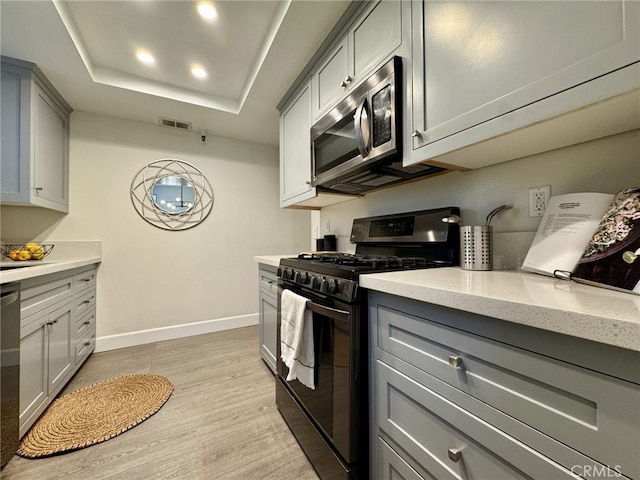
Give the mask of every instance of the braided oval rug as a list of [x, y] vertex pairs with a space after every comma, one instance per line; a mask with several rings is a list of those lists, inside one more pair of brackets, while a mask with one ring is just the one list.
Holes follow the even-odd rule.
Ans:
[[36, 458], [54, 455], [87, 447], [110, 439], [132, 428], [156, 413], [165, 403], [173, 392], [173, 385], [163, 376], [152, 374], [137, 374], [112, 378], [83, 388], [54, 400], [23, 438], [17, 454], [26, 458]]

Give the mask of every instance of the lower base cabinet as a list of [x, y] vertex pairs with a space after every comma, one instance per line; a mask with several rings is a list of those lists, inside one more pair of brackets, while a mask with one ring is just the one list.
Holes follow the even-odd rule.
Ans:
[[20, 381], [20, 436], [23, 436], [67, 383], [93, 350], [95, 345], [95, 289], [96, 267], [92, 266], [26, 280], [21, 284]]
[[[371, 465], [375, 480], [398, 479], [477, 479], [482, 480], [606, 478], [640, 479], [640, 428], [640, 375], [624, 364], [640, 365], [640, 353], [552, 333], [512, 323], [371, 291], [369, 298], [371, 333]], [[602, 371], [594, 370], [593, 356], [607, 359]]]
[[260, 353], [262, 358], [272, 371], [276, 374], [277, 334], [277, 268], [264, 264], [259, 264], [259, 307]]

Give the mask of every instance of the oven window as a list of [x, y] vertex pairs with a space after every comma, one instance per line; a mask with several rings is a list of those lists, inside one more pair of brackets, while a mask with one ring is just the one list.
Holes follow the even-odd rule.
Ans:
[[[311, 390], [296, 380], [287, 383], [316, 423], [322, 428], [328, 437], [341, 444], [345, 441], [344, 437], [350, 425], [350, 417], [349, 408], [351, 383], [349, 379], [351, 362], [350, 331], [348, 322], [333, 319], [314, 313], [313, 317], [314, 345], [316, 362], [315, 375], [316, 390]], [[285, 379], [288, 372], [287, 367], [283, 365]]]
[[311, 390], [296, 380], [289, 382], [298, 397], [308, 411], [329, 437], [333, 438], [333, 357], [335, 338], [332, 332], [334, 321], [317, 314], [313, 314], [313, 321], [315, 360], [315, 390]]
[[349, 113], [343, 119], [320, 136], [314, 142], [315, 168], [315, 174], [317, 175], [326, 171], [359, 155], [353, 119], [353, 112]]

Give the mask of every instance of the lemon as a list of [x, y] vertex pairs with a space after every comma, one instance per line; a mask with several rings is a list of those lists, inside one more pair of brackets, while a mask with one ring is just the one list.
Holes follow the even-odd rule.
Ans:
[[26, 244], [25, 245], [25, 249], [26, 249], [30, 252], [31, 256], [32, 259], [39, 260], [43, 258], [44, 256], [44, 248], [38, 244], [34, 242], [30, 242]]
[[14, 249], [10, 251], [9, 255], [12, 260], [21, 261], [30, 260], [32, 257], [31, 252], [26, 248], [22, 248], [18, 250]]

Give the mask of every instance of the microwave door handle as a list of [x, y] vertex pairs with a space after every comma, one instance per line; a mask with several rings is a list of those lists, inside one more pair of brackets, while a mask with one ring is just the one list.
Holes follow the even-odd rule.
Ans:
[[368, 157], [370, 149], [370, 118], [367, 99], [365, 96], [357, 108], [354, 117], [354, 127], [358, 149], [363, 159]]

